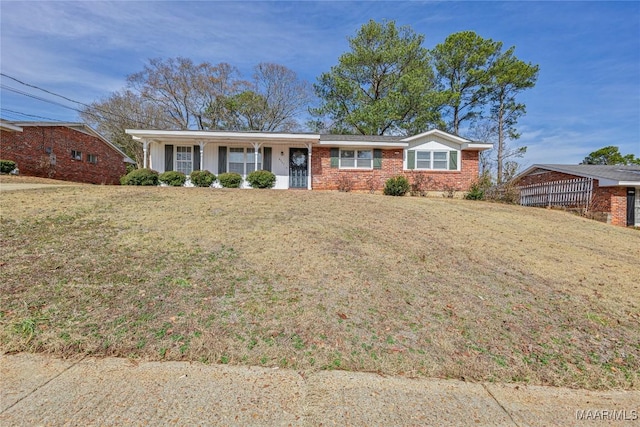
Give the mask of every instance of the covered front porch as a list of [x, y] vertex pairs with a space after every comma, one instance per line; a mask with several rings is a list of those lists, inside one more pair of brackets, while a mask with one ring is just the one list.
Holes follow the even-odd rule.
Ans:
[[[244, 178], [254, 170], [269, 170], [276, 176], [275, 188], [280, 189], [296, 188], [311, 189], [311, 169], [312, 145], [320, 140], [317, 134], [306, 134], [247, 132], [197, 131], [127, 130], [126, 132], [142, 144], [144, 156], [144, 167], [155, 170], [160, 173], [173, 170], [189, 175], [193, 170], [207, 170], [217, 175], [227, 172], [236, 172]], [[248, 186], [244, 181], [243, 186]]]

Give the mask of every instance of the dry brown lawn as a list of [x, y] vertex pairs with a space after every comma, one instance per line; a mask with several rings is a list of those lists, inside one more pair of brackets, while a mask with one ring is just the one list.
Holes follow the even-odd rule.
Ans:
[[640, 389], [640, 232], [591, 221], [564, 212], [441, 198], [395, 198], [378, 195], [326, 192], [81, 186], [7, 192], [2, 194], [1, 230], [0, 351], [27, 351], [69, 356], [78, 354], [287, 367], [300, 370], [337, 369], [377, 372], [384, 375], [425, 376], [591, 388]]

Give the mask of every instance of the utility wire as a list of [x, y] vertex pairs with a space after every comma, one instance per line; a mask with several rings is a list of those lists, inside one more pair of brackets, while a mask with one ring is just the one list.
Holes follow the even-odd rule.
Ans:
[[[114, 112], [102, 109], [98, 107], [81, 102], [68, 97], [43, 88], [36, 85], [30, 84], [0, 71], [0, 76], [5, 77], [25, 86], [39, 90], [51, 95], [55, 96], [76, 104], [81, 105], [87, 108], [87, 110], [83, 110], [60, 103], [44, 98], [4, 85], [0, 85], [3, 89], [25, 96], [44, 102], [50, 103], [56, 105], [75, 111], [82, 114], [86, 114], [91, 116], [98, 120], [106, 118], [94, 113], [93, 110], [108, 116], [126, 120], [131, 120], [131, 118]], [[135, 122], [143, 127], [154, 127], [147, 123], [134, 119]]]
[[0, 108], [0, 111], [16, 114], [27, 117], [31, 117], [36, 118], [52, 121], [61, 122], [65, 122], [63, 121], [58, 119], [54, 119], [47, 117], [30, 114], [25, 113], [5, 108]]

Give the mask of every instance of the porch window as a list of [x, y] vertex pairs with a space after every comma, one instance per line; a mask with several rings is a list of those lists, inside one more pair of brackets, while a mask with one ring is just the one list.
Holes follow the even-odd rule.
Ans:
[[240, 174], [240, 175], [244, 175], [244, 148], [229, 147], [228, 164], [228, 172], [232, 172]]
[[[255, 170], [255, 148], [246, 148], [230, 147], [228, 157], [228, 171], [237, 173], [241, 175], [247, 175]], [[262, 150], [258, 149], [258, 162], [257, 166], [258, 170], [262, 170]]]
[[185, 175], [189, 175], [193, 170], [193, 166], [192, 147], [188, 146], [176, 146], [176, 170], [185, 174]]
[[373, 154], [372, 150], [342, 150], [341, 148], [339, 159], [340, 160], [339, 167], [345, 169], [371, 169], [373, 165]]

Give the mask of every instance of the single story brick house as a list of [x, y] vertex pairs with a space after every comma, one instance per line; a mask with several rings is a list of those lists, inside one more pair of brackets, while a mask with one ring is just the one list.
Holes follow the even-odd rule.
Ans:
[[528, 168], [516, 177], [520, 192], [521, 204], [531, 206], [544, 206], [579, 207], [613, 225], [628, 226], [640, 226], [640, 165], [573, 165], [551, 164], [537, 164]]
[[82, 123], [40, 122], [10, 122], [3, 120], [0, 123], [0, 159], [15, 161], [21, 175], [35, 176], [70, 181], [97, 184], [120, 184], [120, 176], [126, 175], [126, 163], [135, 163], [122, 151], [90, 127]]
[[142, 143], [145, 161], [144, 166], [160, 172], [175, 170], [189, 175], [193, 170], [207, 170], [217, 175], [224, 172], [236, 172], [244, 177], [254, 170], [269, 170], [276, 175], [276, 189], [298, 188], [303, 189], [334, 190], [339, 188], [341, 182], [349, 181], [353, 190], [381, 190], [388, 178], [398, 175], [405, 175], [411, 180], [417, 173], [429, 178], [429, 190], [438, 191], [454, 188], [458, 191], [466, 191], [479, 174], [479, 151], [492, 148], [492, 144], [478, 143], [438, 130], [432, 130], [411, 137], [392, 136], [334, 135], [299, 133], [232, 132], [224, 131], [173, 131], [129, 129], [127, 133]]

